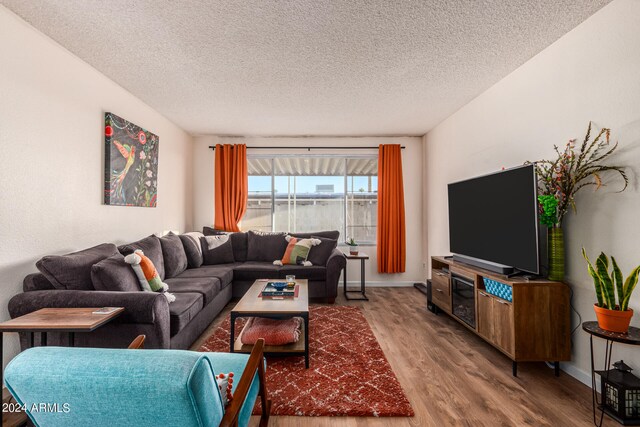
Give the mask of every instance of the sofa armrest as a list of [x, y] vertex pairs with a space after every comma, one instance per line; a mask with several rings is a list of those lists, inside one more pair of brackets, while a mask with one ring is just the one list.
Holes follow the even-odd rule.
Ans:
[[337, 295], [338, 284], [342, 270], [344, 270], [346, 266], [346, 256], [337, 248], [332, 251], [326, 265], [326, 299], [330, 302], [334, 302]]
[[43, 290], [22, 293], [15, 295], [9, 302], [8, 307], [11, 317], [15, 318], [43, 308], [105, 307], [124, 307], [125, 311], [119, 317], [113, 320], [121, 323], [141, 323], [152, 324], [158, 321], [169, 321], [169, 309], [167, 300], [162, 294], [147, 292], [84, 291], [76, 290]]
[[343, 252], [339, 249], [335, 248], [328, 259], [326, 265], [327, 269], [336, 269], [340, 270], [346, 267], [346, 258]]

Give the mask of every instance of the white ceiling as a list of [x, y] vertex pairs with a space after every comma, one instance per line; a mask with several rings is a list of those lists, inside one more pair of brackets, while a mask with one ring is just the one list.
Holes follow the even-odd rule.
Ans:
[[127, 0], [0, 0], [0, 2], [192, 134], [283, 135], [421, 135], [607, 4], [609, 0], [307, 0], [278, 1], [254, 0], [221, 1]]

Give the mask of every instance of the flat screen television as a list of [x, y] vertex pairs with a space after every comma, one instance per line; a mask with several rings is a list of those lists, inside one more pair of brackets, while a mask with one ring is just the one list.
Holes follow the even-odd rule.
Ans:
[[448, 185], [450, 251], [455, 254], [454, 259], [492, 270], [504, 274], [511, 274], [514, 269], [540, 275], [537, 188], [537, 180], [534, 165], [526, 165], [454, 183]]

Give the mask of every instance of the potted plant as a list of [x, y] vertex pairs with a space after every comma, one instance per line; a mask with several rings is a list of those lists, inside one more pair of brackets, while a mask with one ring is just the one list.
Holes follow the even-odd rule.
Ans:
[[351, 238], [345, 243], [350, 246], [349, 247], [350, 255], [357, 256], [358, 254], [358, 245], [353, 238]]
[[610, 145], [610, 129], [602, 128], [595, 138], [591, 137], [592, 125], [590, 121], [584, 140], [578, 148], [575, 139], [570, 140], [562, 151], [554, 145], [557, 156], [556, 160], [541, 160], [534, 163], [539, 183], [538, 187], [540, 216], [541, 223], [548, 227], [548, 233], [549, 279], [560, 281], [564, 280], [564, 239], [562, 227], [563, 218], [570, 208], [576, 213], [575, 196], [583, 187], [594, 186], [595, 191], [604, 186], [602, 175], [607, 172], [617, 173], [624, 180], [624, 185], [620, 192], [624, 191], [628, 185], [628, 179], [624, 167], [605, 164], [604, 160], [613, 154], [619, 144]]
[[597, 258], [595, 268], [591, 263], [583, 247], [582, 252], [583, 256], [587, 262], [589, 273], [593, 279], [597, 299], [598, 303], [594, 304], [594, 308], [598, 322], [600, 328], [613, 332], [626, 333], [628, 330], [631, 318], [633, 315], [633, 310], [628, 307], [631, 295], [635, 288], [638, 281], [638, 276], [640, 272], [640, 266], [636, 267], [623, 282], [623, 276], [613, 256], [611, 258], [612, 272], [609, 274], [609, 258], [603, 253]]

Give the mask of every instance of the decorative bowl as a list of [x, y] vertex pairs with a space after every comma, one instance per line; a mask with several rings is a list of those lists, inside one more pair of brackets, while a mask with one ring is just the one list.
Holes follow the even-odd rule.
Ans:
[[277, 291], [281, 291], [286, 287], [286, 283], [282, 282], [276, 282], [272, 283], [272, 285]]

